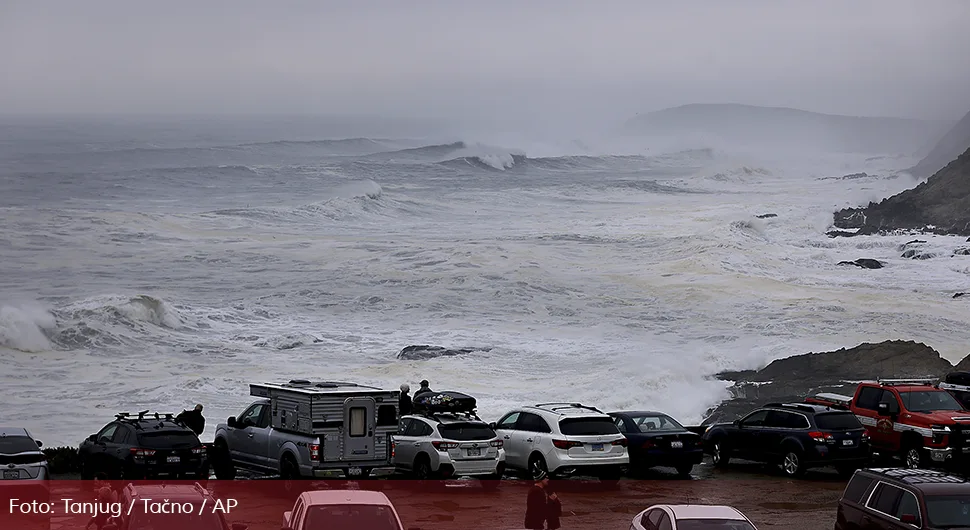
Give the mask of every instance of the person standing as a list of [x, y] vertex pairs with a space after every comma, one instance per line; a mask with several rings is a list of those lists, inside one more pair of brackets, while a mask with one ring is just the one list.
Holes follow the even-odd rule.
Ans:
[[205, 420], [202, 414], [203, 405], [198, 403], [192, 411], [185, 411], [185, 410], [176, 417], [176, 421], [179, 421], [198, 435], [202, 435], [205, 425]]
[[433, 393], [429, 386], [429, 380], [422, 380], [420, 383], [420, 387], [418, 391], [415, 392], [414, 397], [416, 398], [426, 393]]
[[525, 528], [531, 530], [543, 530], [548, 516], [548, 496], [546, 490], [550, 481], [548, 477], [539, 480], [531, 487], [527, 497], [527, 504], [524, 525]]
[[403, 383], [400, 388], [401, 392], [399, 402], [400, 416], [404, 416], [412, 413], [412, 402], [411, 398], [408, 394], [409, 390], [409, 385]]

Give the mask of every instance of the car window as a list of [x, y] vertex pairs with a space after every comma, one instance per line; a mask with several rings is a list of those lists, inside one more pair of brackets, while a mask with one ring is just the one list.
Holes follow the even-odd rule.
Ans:
[[819, 429], [834, 431], [857, 430], [863, 428], [857, 417], [852, 412], [828, 412], [824, 413], [820, 413], [815, 416], [815, 422]]
[[864, 387], [860, 392], [855, 404], [860, 408], [872, 410], [876, 410], [882, 396], [882, 389], [875, 387]]
[[[519, 430], [531, 432], [546, 433], [550, 433], [551, 429], [545, 420], [541, 417], [535, 414], [527, 413], [523, 413], [518, 422], [517, 427]], [[614, 430], [616, 429], [615, 425], [611, 424]]]
[[98, 434], [97, 439], [100, 442], [110, 442], [114, 434], [118, 427], [118, 423], [112, 423], [107, 426]]
[[39, 448], [33, 440], [26, 436], [6, 436], [4, 437], [0, 437], [0, 454], [15, 454], [25, 452], [39, 451]]
[[628, 431], [626, 426], [626, 422], [620, 417], [614, 417], [614, 423], [617, 427], [620, 432], [623, 433], [629, 432]]
[[947, 528], [970, 527], [970, 495], [964, 494], [955, 495], [938, 495], [926, 496], [924, 500], [927, 512], [926, 517], [929, 526], [936, 528]]
[[646, 512], [641, 518], [641, 526], [646, 530], [656, 530], [660, 517], [663, 513], [663, 510], [659, 509], [653, 509]]
[[242, 416], [237, 420], [241, 424], [248, 420], [254, 425], [258, 424], [259, 418], [265, 406], [266, 405], [261, 404], [257, 404], [252, 406], [244, 412]]
[[362, 504], [339, 504], [337, 505], [313, 505], [308, 507], [305, 523], [301, 530], [335, 530], [355, 528], [363, 530], [400, 530], [400, 526], [390, 506]]
[[200, 441], [193, 431], [172, 430], [162, 430], [158, 431], [141, 432], [137, 434], [138, 444], [151, 449], [179, 449], [194, 448], [200, 445]]
[[413, 419], [410, 424], [406, 433], [407, 436], [412, 436], [416, 437], [421, 436], [426, 436], [432, 432], [432, 428], [424, 422], [417, 419]]
[[880, 483], [874, 491], [867, 504], [867, 507], [890, 516], [895, 512], [896, 504], [899, 500], [903, 492], [900, 488], [884, 483]]
[[443, 438], [460, 441], [470, 441], [477, 440], [482, 441], [494, 439], [496, 435], [494, 431], [485, 424], [470, 423], [464, 423], [442, 424], [438, 426], [439, 433]]
[[666, 512], [662, 512], [660, 520], [657, 526], [658, 530], [672, 530], [672, 526], [670, 518]]
[[409, 418], [405, 418], [400, 421], [397, 433], [398, 435], [407, 436], [407, 432], [408, 428], [413, 421]]
[[677, 524], [677, 530], [755, 530], [751, 524], [745, 521], [739, 520], [711, 519], [678, 519]]
[[854, 503], [861, 503], [865, 494], [874, 480], [872, 477], [867, 476], [857, 473], [851, 478], [844, 491], [842, 496], [843, 500], [850, 501]]
[[123, 425], [119, 425], [115, 431], [112, 437], [112, 442], [118, 444], [126, 443], [125, 442], [131, 429], [128, 427]]
[[507, 415], [498, 422], [496, 426], [497, 429], [514, 430], [516, 426], [516, 423], [521, 414], [518, 412], [514, 412]]
[[945, 391], [911, 391], [907, 392], [900, 392], [900, 396], [903, 406], [908, 410], [912, 412], [951, 411], [958, 411], [963, 410], [963, 407], [952, 395]]
[[763, 426], [769, 411], [765, 410], [760, 410], [753, 413], [741, 420], [741, 424], [747, 426]]
[[566, 418], [559, 421], [559, 426], [563, 435], [572, 436], [592, 436], [620, 434], [616, 425], [607, 418]]
[[651, 415], [639, 415], [632, 418], [635, 425], [640, 432], [673, 431], [679, 431], [684, 430], [683, 426], [668, 416], [661, 414], [653, 414]]
[[903, 491], [902, 495], [899, 501], [898, 506], [893, 515], [898, 519], [902, 519], [903, 515], [910, 515], [916, 517], [916, 525], [921, 527], [920, 520], [920, 513], [918, 500], [912, 492], [908, 491]]
[[884, 403], [888, 404], [889, 408], [889, 412], [894, 414], [899, 412], [899, 402], [894, 393], [888, 390], [883, 390], [880, 399], [879, 403]]
[[789, 417], [791, 414], [782, 411], [770, 410], [768, 413], [764, 421], [764, 426], [774, 428], [789, 428]]

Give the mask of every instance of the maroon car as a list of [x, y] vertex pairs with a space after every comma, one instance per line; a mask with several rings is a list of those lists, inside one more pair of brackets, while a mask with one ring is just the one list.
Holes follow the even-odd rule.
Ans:
[[892, 468], [888, 469], [865, 469], [856, 471], [850, 480], [839, 502], [835, 530], [923, 529], [930, 530], [955, 529], [970, 529], [970, 482], [961, 477], [940, 471], [921, 469]]

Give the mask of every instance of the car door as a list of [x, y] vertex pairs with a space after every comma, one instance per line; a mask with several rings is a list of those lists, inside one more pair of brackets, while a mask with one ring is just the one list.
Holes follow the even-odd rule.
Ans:
[[497, 422], [494, 429], [503, 441], [506, 454], [506, 462], [508, 466], [523, 469], [528, 465], [521, 454], [521, 450], [512, 440], [512, 436], [516, 431], [516, 426], [521, 413], [516, 411], [507, 414]]
[[253, 431], [253, 427], [258, 423], [263, 411], [267, 406], [261, 403], [252, 404], [238, 419], [235, 428], [230, 427], [228, 430], [229, 446], [230, 452], [234, 460], [250, 465], [254, 465], [258, 463], [253, 454], [255, 447]]
[[413, 420], [410, 418], [403, 418], [398, 423], [398, 429], [393, 438], [394, 442], [394, 455], [393, 464], [397, 467], [409, 470], [414, 460], [412, 443], [414, 439], [407, 435], [407, 431]]
[[903, 489], [885, 482], [880, 482], [874, 489], [867, 502], [865, 512], [862, 518], [861, 530], [878, 530], [912, 528], [912, 526], [903, 523], [895, 516], [904, 493]]
[[414, 418], [411, 422], [406, 433], [407, 436], [410, 441], [408, 444], [408, 452], [409, 466], [412, 467], [417, 455], [424, 449], [428, 439], [427, 437], [433, 432], [433, 428], [426, 422], [419, 418]]
[[[531, 413], [523, 412], [516, 423], [517, 430], [512, 436], [513, 441], [519, 448], [527, 465], [529, 457], [534, 450], [542, 450], [544, 446], [540, 445], [544, 439], [552, 430], [541, 416]], [[548, 463], [548, 457], [546, 459]]]
[[118, 422], [111, 422], [104, 427], [97, 434], [94, 441], [91, 445], [90, 450], [89, 461], [95, 470], [106, 471], [113, 465], [117, 465], [116, 458], [116, 452], [113, 448], [113, 438], [120, 425]]
[[758, 434], [754, 435], [755, 446], [759, 452], [760, 460], [765, 461], [772, 461], [781, 455], [782, 449], [782, 441], [793, 432], [793, 427], [801, 417], [789, 412], [774, 410], [770, 410], [765, 420], [764, 426]]
[[276, 469], [279, 462], [275, 449], [272, 455], [270, 453], [270, 442], [271, 406], [264, 405], [257, 419], [256, 423], [253, 427], [249, 427], [250, 451], [255, 462], [264, 466], [270, 469]]
[[739, 421], [737, 428], [729, 435], [728, 444], [732, 453], [743, 459], [754, 460], [756, 461], [761, 460], [760, 451], [757, 445], [760, 440], [760, 434], [765, 425], [769, 410], [759, 410], [751, 413]]

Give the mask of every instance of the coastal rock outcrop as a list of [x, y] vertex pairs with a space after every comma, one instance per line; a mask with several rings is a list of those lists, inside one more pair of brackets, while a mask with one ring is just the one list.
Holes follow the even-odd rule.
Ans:
[[905, 171], [917, 178], [925, 178], [934, 174], [945, 166], [951, 161], [958, 157], [960, 153], [970, 145], [970, 112], [968, 112], [954, 127], [939, 140], [928, 154], [915, 166]]
[[[924, 377], [941, 377], [954, 370], [954, 366], [928, 345], [911, 341], [894, 340], [877, 343], [864, 343], [856, 347], [829, 352], [803, 354], [774, 361], [764, 368], [755, 371], [725, 372], [717, 375], [718, 379], [734, 382], [730, 390], [732, 397], [709, 411], [704, 424], [732, 420], [770, 402], [802, 402], [806, 397], [822, 392], [853, 393], [858, 381], [883, 378]], [[970, 370], [970, 360], [964, 359], [958, 366], [966, 364]]]
[[834, 214], [834, 226], [841, 230], [860, 229], [854, 235], [865, 235], [905, 230], [910, 230], [941, 234], [970, 235], [970, 149], [966, 149], [958, 158], [914, 188], [902, 192], [877, 203], [871, 202], [867, 207], [842, 209]]
[[404, 348], [398, 353], [397, 358], [403, 360], [424, 360], [442, 357], [463, 355], [477, 351], [489, 351], [489, 348], [461, 348], [455, 349], [438, 346], [424, 345], [411, 345]]
[[877, 260], [869, 258], [861, 258], [854, 261], [842, 261], [837, 264], [840, 265], [853, 265], [861, 268], [874, 269], [878, 269], [883, 268], [884, 264]]

